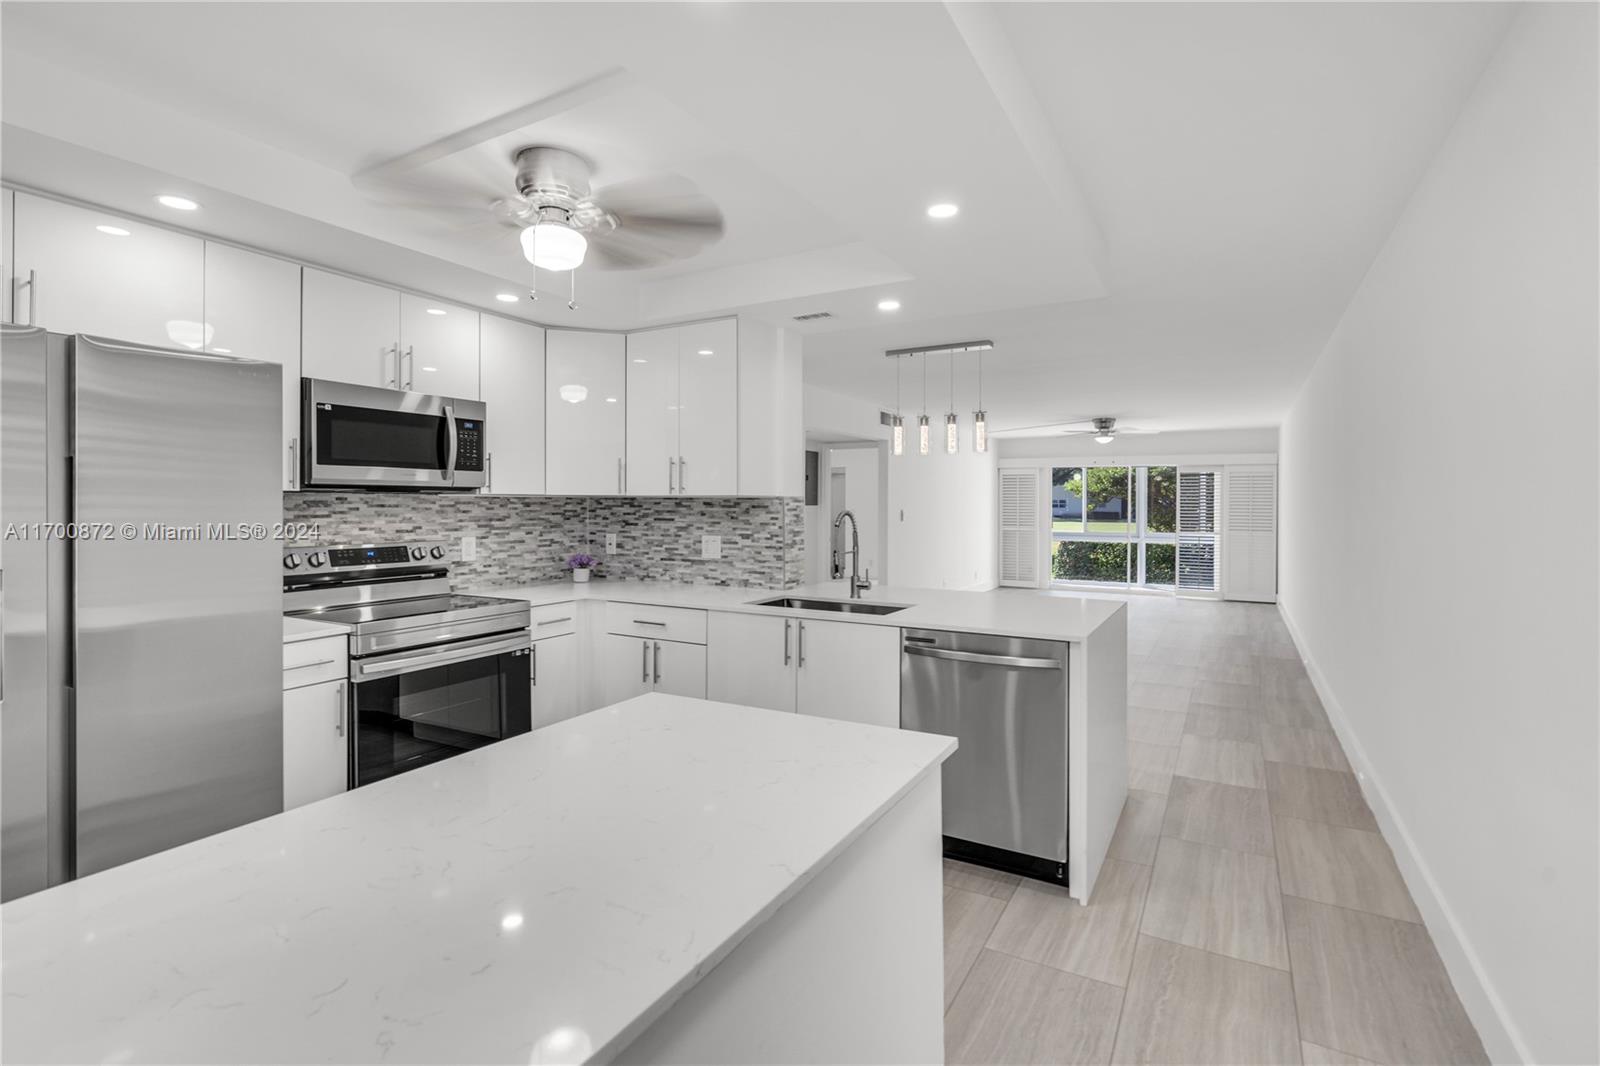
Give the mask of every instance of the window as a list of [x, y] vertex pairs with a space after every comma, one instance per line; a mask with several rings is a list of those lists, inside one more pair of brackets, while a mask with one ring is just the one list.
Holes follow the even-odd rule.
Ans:
[[1210, 471], [1182, 471], [1172, 466], [1073, 466], [1053, 468], [1051, 482], [1051, 578], [1056, 581], [1191, 590], [1215, 588], [1215, 473]]

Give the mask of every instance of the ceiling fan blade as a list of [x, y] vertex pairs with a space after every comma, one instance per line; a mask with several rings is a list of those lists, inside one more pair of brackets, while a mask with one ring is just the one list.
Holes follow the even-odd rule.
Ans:
[[643, 269], [690, 257], [721, 237], [725, 227], [722, 213], [686, 179], [671, 176], [629, 181], [597, 191], [591, 203], [614, 222], [614, 229], [598, 229], [589, 236], [595, 248], [597, 265], [613, 269]]

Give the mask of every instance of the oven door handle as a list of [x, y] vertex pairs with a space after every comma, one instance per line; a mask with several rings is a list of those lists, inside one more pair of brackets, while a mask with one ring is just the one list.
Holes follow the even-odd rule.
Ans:
[[531, 648], [530, 634], [525, 630], [508, 635], [504, 634], [452, 644], [438, 650], [390, 655], [352, 661], [350, 679], [354, 682], [368, 681], [404, 673]]
[[448, 449], [444, 474], [445, 483], [453, 483], [457, 459], [458, 444], [457, 435], [457, 425], [454, 413], [453, 404], [447, 403], [443, 405], [443, 411], [447, 424]]

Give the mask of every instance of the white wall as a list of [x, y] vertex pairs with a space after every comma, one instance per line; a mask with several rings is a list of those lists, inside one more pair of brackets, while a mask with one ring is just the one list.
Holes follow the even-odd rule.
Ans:
[[[1528, 5], [1521, 12], [1359, 290], [1286, 420], [1281, 439], [1281, 603], [1460, 993], [1492, 1057], [1551, 1063], [1600, 1062], [1597, 1040], [1597, 644], [1597, 447], [1597, 117], [1596, 8], [1590, 5]], [[1486, 486], [1495, 486], [1506, 512], [1497, 518], [1478, 509]]]
[[935, 588], [984, 589], [995, 587], [997, 575], [998, 505], [997, 456], [993, 449], [980, 455], [971, 451], [970, 422], [962, 428], [959, 452], [953, 456], [942, 451], [943, 435], [935, 435], [935, 451], [926, 457], [916, 453], [914, 437], [909, 433], [907, 454], [888, 458], [888, 566], [890, 579], [894, 585]]

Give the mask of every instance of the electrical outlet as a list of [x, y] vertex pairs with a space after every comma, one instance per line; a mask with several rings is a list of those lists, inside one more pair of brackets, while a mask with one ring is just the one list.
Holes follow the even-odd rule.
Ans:
[[615, 554], [617, 551], [617, 535], [612, 532], [605, 533], [605, 550], [607, 554]]
[[702, 535], [702, 559], [708, 560], [721, 558], [721, 540], [720, 535], [709, 535]]
[[461, 552], [460, 557], [463, 562], [470, 562], [476, 559], [477, 553], [476, 536], [463, 536], [461, 539]]

